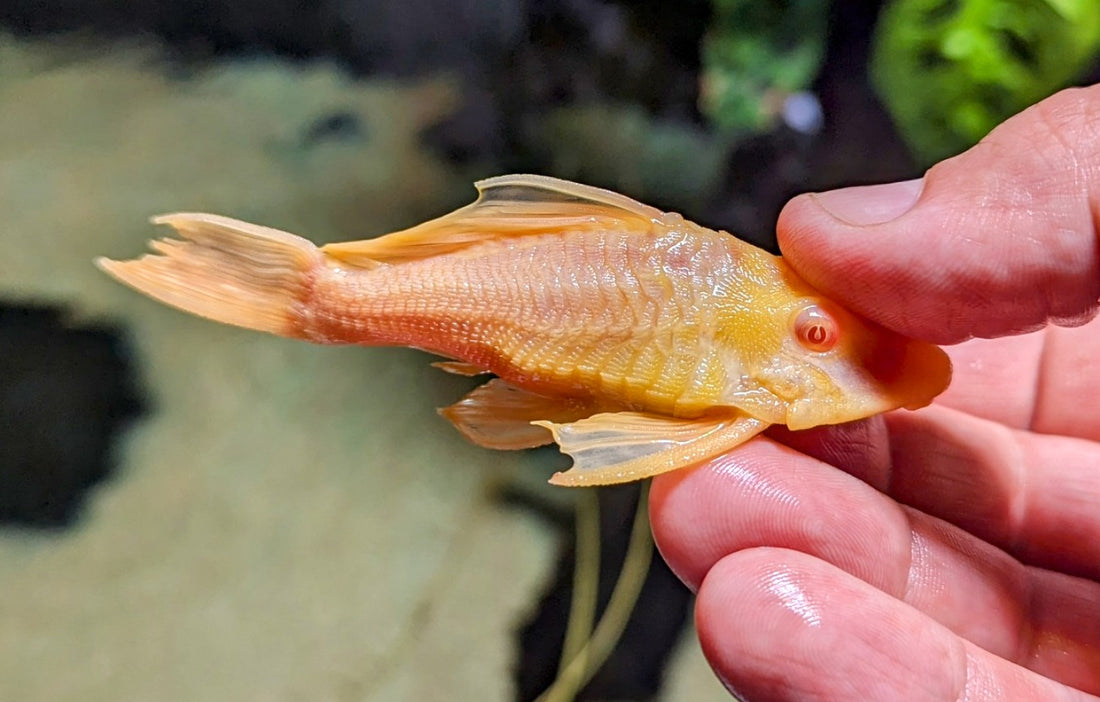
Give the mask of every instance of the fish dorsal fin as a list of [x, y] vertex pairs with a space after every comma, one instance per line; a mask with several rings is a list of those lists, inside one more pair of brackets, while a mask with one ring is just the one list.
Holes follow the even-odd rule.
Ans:
[[475, 244], [502, 238], [590, 229], [607, 229], [645, 231], [662, 215], [661, 211], [614, 192], [545, 176], [533, 175], [506, 175], [476, 182], [479, 196], [475, 202], [429, 222], [373, 239], [329, 244], [321, 250], [332, 258], [349, 265], [370, 268], [382, 263], [398, 263], [454, 252]]

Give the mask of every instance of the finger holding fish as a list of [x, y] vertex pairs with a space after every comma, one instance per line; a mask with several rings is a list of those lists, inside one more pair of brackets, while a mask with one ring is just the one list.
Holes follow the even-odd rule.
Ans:
[[[866, 590], [873, 588], [885, 603], [894, 600], [899, 611], [908, 610], [951, 631], [955, 637], [1042, 674], [1092, 692], [1100, 691], [1099, 660], [1100, 638], [1095, 609], [1100, 584], [1030, 565], [1013, 556], [1036, 547], [1049, 549], [1048, 560], [1058, 551], [1063, 565], [1074, 562], [1079, 573], [1097, 562], [1096, 534], [1100, 519], [1081, 512], [1071, 515], [1082, 535], [1056, 545], [1047, 529], [1015, 532], [1016, 545], [1001, 541], [1002, 549], [959, 527], [905, 505], [849, 474], [765, 438], [703, 463], [698, 469], [670, 474], [654, 481], [650, 495], [650, 513], [655, 539], [670, 567], [692, 588], [718, 590], [746, 580], [747, 572], [724, 570], [722, 564], [768, 549], [775, 550], [769, 572], [780, 573], [797, 558], [814, 560]], [[737, 651], [751, 634], [769, 614], [711, 610], [696, 612], [708, 630], [699, 634], [714, 647]], [[851, 600], [836, 595], [821, 610], [846, 618]], [[1049, 498], [1073, 498], [1053, 481], [1035, 486]], [[876, 619], [873, 630], [884, 634], [893, 628]], [[924, 486], [934, 497], [946, 495], [938, 485]], [[1048, 463], [1040, 459], [1028, 468], [1042, 473]], [[719, 670], [744, 672], [739, 663]], [[1059, 477], [1069, 476], [1069, 464]]]

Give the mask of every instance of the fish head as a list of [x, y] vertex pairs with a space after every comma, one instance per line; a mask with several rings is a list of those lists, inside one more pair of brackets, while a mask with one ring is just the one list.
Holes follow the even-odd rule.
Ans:
[[793, 430], [856, 420], [898, 408], [917, 409], [927, 405], [946, 388], [950, 381], [952, 369], [947, 353], [935, 345], [906, 337], [859, 317], [827, 300], [807, 300], [788, 316], [789, 336], [783, 343], [784, 349], [778, 360], [779, 382], [764, 383], [786, 403], [786, 425]]
[[952, 371], [948, 355], [937, 346], [899, 334], [855, 314], [823, 296], [788, 271], [782, 277], [783, 285], [769, 289], [764, 299], [756, 299], [753, 306], [759, 332], [753, 344], [754, 353], [748, 358], [741, 356], [745, 371], [736, 405], [759, 418], [797, 430], [857, 420], [899, 408], [916, 409], [926, 406], [949, 385]]

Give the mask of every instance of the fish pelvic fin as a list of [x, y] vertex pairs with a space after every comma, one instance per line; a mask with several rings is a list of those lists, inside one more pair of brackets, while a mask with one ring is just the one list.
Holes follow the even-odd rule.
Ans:
[[231, 325], [286, 336], [299, 336], [296, 309], [309, 294], [312, 273], [323, 261], [323, 256], [314, 244], [296, 235], [211, 214], [178, 213], [155, 217], [152, 222], [172, 226], [180, 238], [165, 238], [149, 242], [155, 253], [132, 260], [121, 261], [99, 258], [96, 265], [117, 280], [161, 302], [198, 316]]
[[520, 389], [497, 377], [470, 392], [460, 401], [438, 412], [448, 420], [471, 442], [487, 448], [503, 450], [517, 450], [545, 445], [553, 442], [550, 431], [533, 423], [533, 420], [552, 420], [560, 422], [569, 422], [591, 415], [596, 411], [595, 407], [581, 400], [543, 396]]
[[556, 473], [549, 483], [561, 486], [595, 486], [631, 482], [699, 463], [738, 446], [764, 430], [770, 424], [739, 412], [696, 419], [685, 419], [633, 412], [619, 412], [598, 414], [570, 423], [534, 422], [550, 431], [563, 452], [573, 457], [575, 463], [568, 471]]
[[478, 365], [456, 360], [450, 360], [448, 361], [441, 361], [432, 363], [431, 366], [451, 374], [469, 377], [473, 377], [490, 373], [491, 371]]

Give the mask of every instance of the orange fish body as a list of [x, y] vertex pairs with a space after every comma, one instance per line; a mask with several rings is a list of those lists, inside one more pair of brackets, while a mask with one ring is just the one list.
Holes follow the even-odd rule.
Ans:
[[217, 321], [320, 343], [413, 346], [456, 360], [437, 364], [450, 372], [498, 376], [442, 412], [472, 441], [491, 448], [526, 448], [556, 441], [576, 462], [551, 482], [570, 485], [606, 484], [638, 479], [697, 462], [736, 446], [776, 422], [794, 429], [853, 420], [895, 408], [924, 406], [948, 385], [951, 366], [940, 348], [899, 336], [859, 318], [820, 296], [778, 258], [743, 242], [611, 192], [540, 176], [504, 176], [477, 183], [481, 196], [472, 205], [414, 228], [375, 239], [317, 247], [295, 235], [212, 215], [175, 213], [154, 220], [174, 226], [182, 238], [153, 242], [158, 255], [125, 262], [100, 260], [100, 266], [118, 279], [163, 302]]

